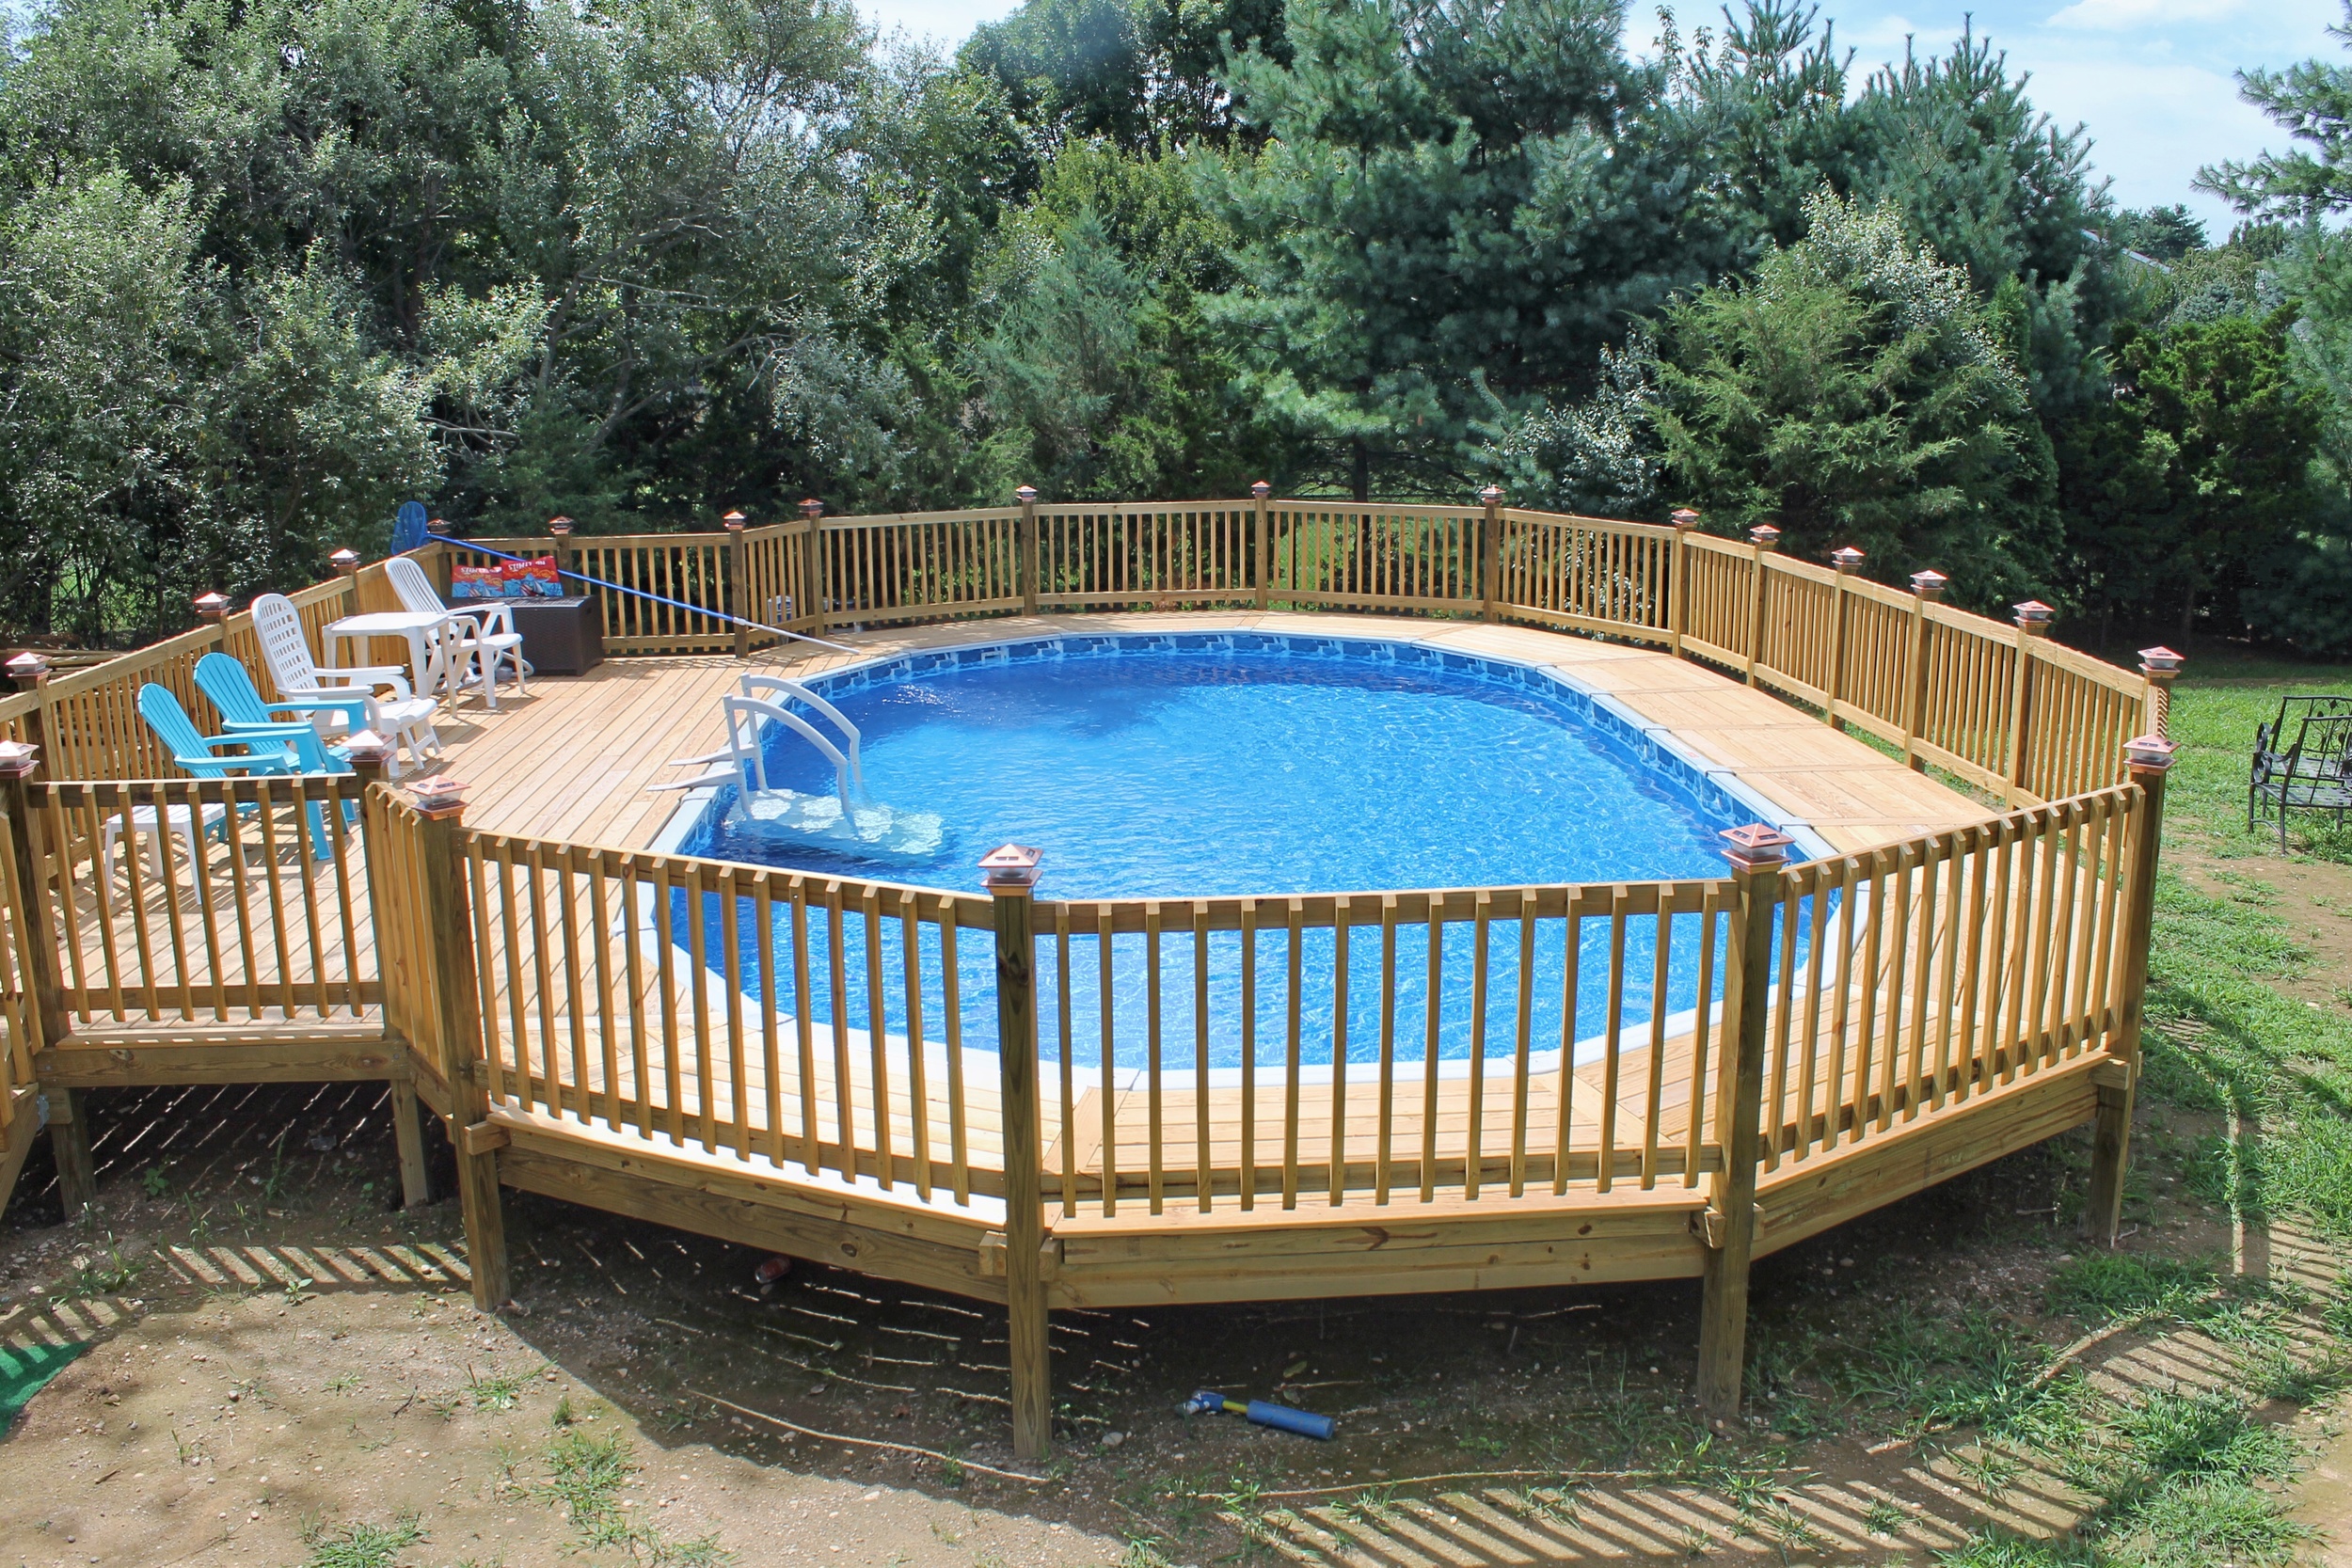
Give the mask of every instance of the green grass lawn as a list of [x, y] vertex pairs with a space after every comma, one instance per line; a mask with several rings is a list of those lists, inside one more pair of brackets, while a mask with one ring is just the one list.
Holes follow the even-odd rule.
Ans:
[[[2352, 693], [2352, 664], [2289, 665], [2250, 657], [2225, 656], [2195, 661], [2193, 674], [2177, 689], [2169, 729], [2183, 749], [2168, 784], [2168, 832], [2189, 832], [2198, 849], [2225, 859], [2278, 853], [2277, 829], [2246, 831], [2247, 788], [2251, 745], [2257, 726], [2277, 717], [2280, 696], [2293, 692]], [[2340, 829], [2323, 813], [2289, 814], [2289, 852], [2352, 865], [2352, 828]]]
[[[2328, 1240], [2352, 1241], [2352, 990], [2336, 989], [2332, 1006], [2290, 994], [2291, 984], [2326, 979], [2306, 926], [2273, 879], [2289, 867], [2318, 866], [2320, 890], [2297, 895], [2352, 911], [2351, 832], [2313, 814], [2290, 819], [2289, 855], [2281, 862], [2273, 826], [2246, 826], [2245, 790], [2251, 738], [2286, 691], [2352, 691], [2352, 666], [2314, 666], [2227, 656], [2201, 660], [2176, 691], [2169, 730], [2183, 747], [2167, 789], [2168, 865], [2159, 882], [2150, 975], [2142, 1121], [2169, 1110], [2235, 1112], [2240, 1136], [2207, 1135], [2178, 1164], [2144, 1135], [2136, 1152], [2135, 1186], [2175, 1174], [2196, 1196], [2255, 1219], [2280, 1218]], [[2335, 1353], [2296, 1362], [2281, 1341], [2225, 1322], [2219, 1339], [2246, 1346], [2244, 1399], [2162, 1397], [2112, 1415], [2100, 1432], [2055, 1430], [2048, 1444], [2106, 1503], [2085, 1530], [2057, 1545], [1987, 1537], [1945, 1559], [1947, 1568], [2058, 1568], [2062, 1565], [2267, 1563], [2291, 1561], [2306, 1544], [2285, 1518], [2275, 1484], [2299, 1467], [2299, 1457], [2280, 1429], [2249, 1419], [2251, 1402], [2278, 1398], [2302, 1402], [2334, 1393], [2345, 1377]], [[2052, 1305], [2090, 1323], [2132, 1312], [2178, 1317], [2244, 1312], [2252, 1297], [2213, 1291], [2217, 1279], [2206, 1261], [2143, 1253], [2091, 1256], [2052, 1281]], [[2178, 867], [2190, 859], [2230, 863], [2200, 889]], [[2340, 1336], [2352, 1327], [2340, 1302], [2328, 1320]]]

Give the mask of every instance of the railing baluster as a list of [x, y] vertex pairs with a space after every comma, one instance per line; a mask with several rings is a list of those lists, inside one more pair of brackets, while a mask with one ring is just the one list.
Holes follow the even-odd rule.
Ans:
[[1491, 893], [1482, 890], [1474, 895], [1470, 1034], [1468, 1068], [1468, 1096], [1465, 1121], [1464, 1199], [1472, 1202], [1478, 1197], [1483, 1176], [1483, 1148], [1485, 1064], [1490, 963]]
[[1255, 1189], [1256, 1097], [1257, 1088], [1255, 1070], [1257, 996], [1256, 992], [1257, 900], [1245, 897], [1240, 903], [1239, 919], [1241, 945], [1240, 974], [1241, 1086], [1240, 1142], [1237, 1177], [1240, 1207], [1246, 1212], [1254, 1209]]
[[1211, 1137], [1209, 1071], [1209, 941], [1208, 906], [1204, 900], [1193, 900], [1193, 930], [1194, 1096], [1196, 1133], [1196, 1202], [1199, 1212], [1211, 1212], [1213, 1174]]
[[1163, 1036], [1161, 908], [1157, 901], [1146, 901], [1144, 911], [1147, 981], [1146, 1020], [1147, 1031], [1146, 1083], [1148, 1107], [1147, 1125], [1147, 1189], [1149, 1212], [1155, 1216], [1164, 1212], [1164, 1174]]
[[[1524, 1196], [1526, 1183], [1529, 1103], [1532, 1085], [1532, 1043], [1533, 1000], [1535, 964], [1536, 895], [1533, 889], [1521, 890], [1518, 921], [1518, 944], [1515, 1011], [1515, 1065], [1509, 1176], [1509, 1195], [1515, 1198]], [[1662, 1029], [1663, 1005], [1662, 989], [1657, 1010], [1660, 1018], [1660, 1047], [1653, 1069], [1653, 1080], [1662, 1064]]]
[[1390, 1202], [1395, 1084], [1396, 972], [1398, 900], [1393, 892], [1381, 895], [1381, 973], [1377, 1116], [1375, 1164], [1375, 1204], [1384, 1206]]
[[[910, 888], [899, 893], [900, 934], [906, 1001], [906, 1038], [908, 1050], [908, 1096], [910, 1111], [911, 1156], [918, 1198], [928, 1202], [932, 1190], [929, 1089], [922, 1006], [921, 931], [917, 894]], [[1067, 1017], [1066, 998], [1062, 1012]], [[1063, 1074], [1066, 1093], [1067, 1073]]]
[[1334, 1008], [1330, 1097], [1330, 1138], [1328, 1153], [1329, 1200], [1334, 1209], [1343, 1203], [1346, 1185], [1345, 1122], [1348, 1051], [1350, 901], [1343, 894], [1335, 900], [1333, 921], [1334, 942], [1333, 989]]
[[1621, 1035], [1623, 1019], [1628, 889], [1620, 884], [1611, 889], [1609, 969], [1605, 1022], [1605, 1057], [1599, 1116], [1596, 1190], [1605, 1193], [1613, 1190], [1621, 1062]]

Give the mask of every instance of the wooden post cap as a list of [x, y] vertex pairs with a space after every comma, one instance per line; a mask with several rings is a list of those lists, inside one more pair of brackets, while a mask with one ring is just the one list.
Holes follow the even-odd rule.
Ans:
[[1859, 567], [1866, 559], [1866, 552], [1855, 546], [1848, 546], [1832, 551], [1829, 560], [1839, 572], [1849, 572]]
[[568, 536], [574, 530], [574, 521], [567, 516], [560, 515], [550, 519], [548, 526], [550, 536], [560, 538]]
[[1749, 531], [1749, 536], [1753, 544], [1761, 549], [1771, 549], [1775, 546], [1783, 531], [1773, 525], [1767, 523], [1754, 526]]
[[1025, 892], [1033, 887], [1041, 875], [1042, 849], [1032, 847], [1008, 843], [983, 856], [978, 863], [984, 875], [984, 885], [993, 893]]
[[52, 669], [52, 661], [45, 656], [34, 650], [25, 650], [8, 659], [5, 669], [8, 676], [20, 689], [27, 690], [35, 689], [46, 680]]
[[1489, 484], [1479, 493], [1482, 503], [1491, 508], [1499, 505], [1503, 501], [1504, 493], [1499, 485]]
[[1933, 600], [1941, 596], [1949, 580], [1946, 575], [1931, 569], [1928, 569], [1913, 574], [1910, 580], [1915, 593], [1920, 598]]
[[461, 814], [464, 807], [465, 785], [453, 777], [443, 775], [422, 780], [409, 787], [410, 796], [417, 809], [430, 818], [437, 819]]
[[745, 528], [747, 521], [746, 515], [739, 510], [732, 510], [723, 516], [722, 523], [728, 531], [739, 532]]
[[2031, 630], [2045, 629], [2055, 617], [2055, 608], [2036, 599], [2031, 599], [2011, 606], [2016, 622], [2020, 627]]
[[2165, 771], [2171, 766], [2178, 749], [2177, 744], [2159, 736], [2142, 735], [2128, 740], [2124, 747], [2127, 763], [2133, 770]]
[[1673, 510], [1669, 516], [1673, 524], [1678, 530], [1687, 531], [1697, 527], [1701, 520], [1701, 514], [1694, 510], [1687, 507], [1680, 507]]
[[2185, 664], [2185, 656], [2160, 645], [2138, 651], [2141, 672], [2152, 678], [2175, 676]]
[[21, 777], [31, 772], [37, 765], [40, 748], [37, 745], [11, 739], [0, 741], [0, 777]]
[[1262, 501], [1269, 497], [1273, 488], [1269, 482], [1262, 479], [1252, 483], [1250, 489], [1252, 496]]
[[1025, 483], [1016, 488], [1015, 495], [1018, 501], [1025, 506], [1035, 502], [1038, 493], [1034, 486]]
[[339, 574], [348, 576], [357, 572], [361, 562], [361, 558], [358, 550], [345, 546], [333, 551], [328, 558], [330, 563]]
[[1724, 852], [1736, 869], [1746, 870], [1761, 869], [1785, 863], [1788, 847], [1795, 842], [1791, 836], [1767, 824], [1752, 823], [1718, 832], [1726, 847]]
[[196, 597], [193, 601], [193, 608], [199, 618], [211, 622], [217, 622], [223, 619], [227, 611], [228, 602], [226, 596], [216, 591], [210, 591]]

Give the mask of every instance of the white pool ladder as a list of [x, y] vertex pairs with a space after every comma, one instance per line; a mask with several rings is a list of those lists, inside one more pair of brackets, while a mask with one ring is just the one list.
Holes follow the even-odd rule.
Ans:
[[[721, 701], [728, 745], [711, 752], [668, 763], [672, 767], [704, 767], [724, 763], [692, 778], [648, 785], [653, 790], [689, 789], [734, 781], [746, 790], [770, 791], [758, 736], [758, 722], [762, 718], [780, 723], [807, 740], [834, 764], [837, 792], [845, 811], [851, 809], [852, 794], [859, 801], [867, 798], [862, 768], [860, 731], [836, 707], [802, 684], [774, 674], [746, 673], [739, 681], [739, 695], [728, 694]], [[803, 702], [836, 727], [847, 749], [785, 705], [787, 702]], [[771, 701], [765, 693], [782, 697], [783, 702]]]

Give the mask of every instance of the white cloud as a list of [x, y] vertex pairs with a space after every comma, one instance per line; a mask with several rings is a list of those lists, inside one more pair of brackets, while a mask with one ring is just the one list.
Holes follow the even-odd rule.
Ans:
[[2048, 18], [2048, 25], [2060, 28], [2114, 31], [2224, 22], [2248, 8], [2247, 0], [2076, 0]]
[[2227, 71], [2177, 63], [2136, 63], [2104, 59], [2051, 58], [2023, 61], [2033, 68], [2031, 93], [2036, 104], [2062, 125], [2085, 122], [2094, 140], [2092, 158], [2098, 171], [2111, 178], [2119, 204], [2133, 207], [2185, 201], [2220, 239], [2236, 217], [2223, 202], [2186, 188], [2197, 168], [2227, 159], [2245, 159], [2287, 142], [2284, 131], [2237, 97], [2234, 80]]

